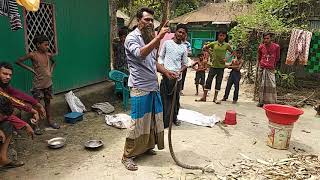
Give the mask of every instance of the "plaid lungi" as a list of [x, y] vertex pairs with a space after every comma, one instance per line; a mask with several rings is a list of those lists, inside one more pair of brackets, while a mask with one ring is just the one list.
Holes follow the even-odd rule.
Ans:
[[266, 68], [260, 68], [259, 71], [259, 80], [260, 84], [259, 89], [259, 103], [264, 104], [272, 104], [276, 103], [277, 97], [276, 86], [276, 82], [274, 70], [264, 69]]
[[124, 157], [129, 158], [134, 157], [143, 153], [150, 149], [154, 148], [157, 143], [158, 150], [164, 149], [164, 138], [163, 115], [163, 109], [160, 94], [159, 92], [147, 92], [133, 88], [131, 91], [131, 113], [132, 125], [126, 139], [124, 150]]

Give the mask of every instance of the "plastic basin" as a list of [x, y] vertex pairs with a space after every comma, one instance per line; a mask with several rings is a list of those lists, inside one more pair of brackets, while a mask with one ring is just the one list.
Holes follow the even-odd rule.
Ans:
[[65, 121], [65, 122], [74, 124], [75, 123], [78, 121], [81, 121], [83, 119], [83, 115], [85, 114], [77, 112], [76, 112], [72, 112], [64, 115]]
[[265, 110], [267, 118], [268, 116], [269, 121], [277, 124], [288, 125], [290, 125], [296, 122], [299, 118], [299, 116], [303, 114], [304, 112], [303, 110], [290, 106], [275, 104], [268, 104], [263, 107]]

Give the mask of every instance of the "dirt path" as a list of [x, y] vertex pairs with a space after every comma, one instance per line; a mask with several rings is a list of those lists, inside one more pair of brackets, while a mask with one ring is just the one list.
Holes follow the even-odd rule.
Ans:
[[[147, 156], [136, 159], [140, 169], [136, 172], [130, 172], [125, 169], [120, 161], [123, 149], [126, 131], [113, 128], [105, 125], [104, 118], [93, 113], [87, 113], [84, 120], [74, 125], [66, 125], [59, 131], [48, 131], [45, 135], [37, 136], [36, 140], [18, 140], [18, 157], [26, 163], [24, 167], [15, 169], [4, 173], [0, 173], [0, 179], [115, 179], [211, 179], [217, 179], [214, 174], [203, 174], [198, 171], [190, 171], [177, 167], [171, 158], [168, 147], [164, 151], [159, 151], [157, 156]], [[173, 133], [174, 148], [179, 158], [185, 162], [198, 165], [213, 165], [218, 175], [225, 176], [232, 164], [243, 158], [238, 153], [242, 153], [252, 158], [269, 159], [285, 158], [287, 154], [294, 153], [299, 149], [308, 153], [320, 153], [320, 145], [318, 141], [320, 134], [320, 120], [314, 117], [315, 113], [311, 108], [305, 109], [305, 113], [295, 125], [289, 150], [275, 150], [266, 146], [266, 134], [268, 130], [267, 120], [262, 109], [256, 107], [247, 88], [241, 88], [240, 103], [234, 106], [230, 101], [218, 106], [211, 102], [199, 103], [193, 101], [199, 97], [192, 96], [195, 92], [193, 82], [195, 72], [188, 72], [185, 94], [181, 100], [183, 108], [198, 111], [206, 115], [216, 114], [223, 119], [226, 110], [233, 109], [240, 113], [237, 125], [221, 128], [217, 126], [210, 128], [202, 127], [184, 123], [179, 128], [175, 127]], [[46, 140], [58, 136], [67, 137], [67, 144], [64, 148], [57, 150], [51, 150], [46, 147]], [[83, 148], [83, 143], [90, 139], [102, 139], [105, 143], [104, 148], [98, 151], [88, 151]], [[312, 133], [306, 133], [302, 130], [310, 131]], [[165, 135], [167, 139], [167, 130]], [[218, 96], [222, 97], [223, 93]]]

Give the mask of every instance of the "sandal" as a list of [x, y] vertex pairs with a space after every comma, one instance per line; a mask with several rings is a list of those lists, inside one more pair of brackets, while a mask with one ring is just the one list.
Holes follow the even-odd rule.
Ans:
[[172, 122], [177, 126], [181, 126], [181, 121], [177, 120], [178, 121]]
[[20, 167], [24, 165], [24, 162], [20, 161], [12, 161], [8, 163], [9, 164], [4, 165], [1, 167], [0, 168], [2, 170], [10, 169], [13, 168]]
[[152, 149], [150, 149], [146, 151], [145, 154], [150, 155], [157, 155], [157, 152]]
[[263, 107], [265, 105], [263, 103], [259, 103], [258, 102], [257, 107]]
[[37, 126], [35, 126], [34, 129], [34, 133], [37, 135], [42, 135], [43, 133], [43, 131]]
[[49, 126], [52, 127], [54, 129], [60, 129], [60, 125], [58, 123], [54, 122], [53, 123], [51, 122], [50, 121]]
[[122, 163], [125, 167], [127, 170], [134, 171], [138, 170], [138, 167], [133, 160], [133, 158], [122, 158], [121, 163], [122, 161]]
[[206, 102], [206, 100], [202, 98], [201, 99], [197, 99], [194, 101], [199, 102]]

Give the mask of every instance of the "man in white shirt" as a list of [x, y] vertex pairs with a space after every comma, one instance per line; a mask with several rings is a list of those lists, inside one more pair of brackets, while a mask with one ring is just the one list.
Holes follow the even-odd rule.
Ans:
[[[165, 128], [169, 126], [170, 114], [171, 106], [174, 106], [174, 110], [173, 123], [178, 126], [181, 124], [177, 119], [178, 112], [180, 107], [180, 101], [181, 81], [182, 73], [187, 67], [187, 52], [185, 46], [183, 42], [187, 33], [187, 27], [183, 24], [179, 24], [176, 29], [175, 35], [173, 39], [165, 41], [162, 48], [160, 52], [159, 60], [159, 64], [162, 64], [165, 68], [170, 71], [179, 74], [179, 78], [175, 79], [170, 79], [164, 76], [163, 77], [160, 86], [160, 92], [163, 104], [163, 114], [164, 126]], [[177, 83], [177, 90], [175, 102], [173, 105], [173, 93], [176, 81]]]

